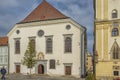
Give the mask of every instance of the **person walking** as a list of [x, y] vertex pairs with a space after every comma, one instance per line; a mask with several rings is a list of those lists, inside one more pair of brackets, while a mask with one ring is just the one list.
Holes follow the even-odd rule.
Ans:
[[5, 70], [4, 65], [2, 69], [1, 67], [1, 71], [0, 69], [2, 75], [1, 80], [5, 80], [6, 68]]

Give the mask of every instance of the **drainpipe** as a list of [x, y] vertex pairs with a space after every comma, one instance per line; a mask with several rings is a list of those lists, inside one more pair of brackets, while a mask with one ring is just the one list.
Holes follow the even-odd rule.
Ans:
[[8, 65], [7, 63], [8, 67], [8, 73], [9, 75], [10, 63], [10, 50], [9, 41], [8, 44]]
[[84, 38], [86, 37], [85, 32], [86, 34], [86, 28], [80, 30], [82, 31], [80, 35], [81, 40], [80, 38], [81, 42], [81, 48], [80, 46], [81, 50], [80, 55], [81, 53], [80, 57], [81, 55], [81, 73], [80, 71], [81, 75], [80, 74], [81, 78], [84, 78], [86, 73], [85, 66], [86, 68], [85, 64], [86, 66], [86, 56], [85, 51], [86, 53], [85, 46], [87, 45], [84, 45], [85, 41]]
[[93, 72], [95, 80], [96, 78], [96, 64], [95, 59], [96, 47], [96, 37], [95, 39], [96, 35], [96, 28], [95, 24], [96, 16], [96, 6], [95, 8], [96, 4], [96, 0], [93, 0], [93, 4], [94, 12], [94, 39], [93, 52]]

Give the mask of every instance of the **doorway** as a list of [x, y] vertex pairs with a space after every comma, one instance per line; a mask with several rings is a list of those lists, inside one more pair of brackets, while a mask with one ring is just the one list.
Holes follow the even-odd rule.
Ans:
[[16, 65], [16, 73], [20, 73], [20, 65]]
[[65, 75], [71, 75], [71, 66], [65, 66]]
[[44, 74], [44, 66], [41, 64], [39, 64], [38, 67], [38, 74]]

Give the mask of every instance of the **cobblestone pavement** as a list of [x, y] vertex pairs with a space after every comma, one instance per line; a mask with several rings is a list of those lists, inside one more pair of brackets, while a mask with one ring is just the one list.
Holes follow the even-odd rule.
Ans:
[[57, 77], [53, 77], [46, 75], [31, 75], [33, 76], [19, 74], [9, 74], [11, 75], [6, 75], [6, 80], [85, 80], [83, 79], [77, 78], [70, 76], [65, 76]]

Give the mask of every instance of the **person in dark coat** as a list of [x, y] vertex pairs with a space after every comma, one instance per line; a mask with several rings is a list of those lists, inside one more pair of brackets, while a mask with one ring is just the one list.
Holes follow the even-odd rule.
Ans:
[[1, 67], [1, 71], [0, 69], [2, 75], [1, 79], [4, 80], [5, 80], [6, 68], [5, 70], [4, 65], [2, 69]]

